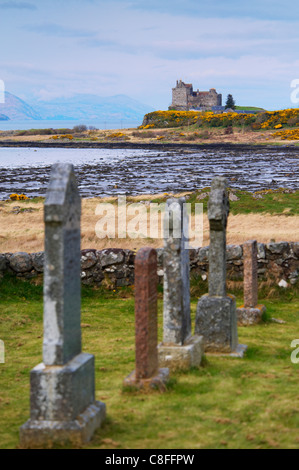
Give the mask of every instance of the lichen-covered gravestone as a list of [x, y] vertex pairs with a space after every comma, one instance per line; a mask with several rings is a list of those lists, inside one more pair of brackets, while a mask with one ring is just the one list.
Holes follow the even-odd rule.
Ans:
[[44, 208], [45, 232], [44, 308], [43, 362], [32, 370], [30, 375], [31, 397], [30, 395], [31, 407], [30, 418], [20, 429], [20, 443], [22, 447], [45, 447], [66, 443], [80, 445], [89, 440], [105, 418], [106, 409], [105, 404], [95, 400], [94, 356], [81, 351], [81, 328], [80, 235], [81, 202], [72, 164], [55, 164], [52, 170]]
[[243, 282], [244, 288], [244, 306], [237, 309], [237, 317], [239, 325], [249, 326], [260, 322], [263, 314], [266, 310], [265, 306], [261, 304], [258, 304], [258, 286], [257, 263], [257, 243], [256, 239], [251, 241], [246, 241], [243, 245], [244, 280]]
[[146, 247], [142, 247], [137, 253], [135, 260], [135, 369], [129, 376], [125, 378], [123, 383], [125, 387], [130, 387], [146, 390], [156, 388], [164, 390], [169, 377], [169, 368], [158, 368], [157, 337], [157, 287], [158, 283], [157, 268], [157, 257], [156, 250]]
[[209, 268], [209, 294], [201, 297], [197, 306], [195, 326], [195, 333], [204, 337], [205, 350], [209, 352], [220, 353], [227, 353], [239, 356], [242, 356], [246, 346], [238, 344], [237, 321], [235, 297], [226, 294], [226, 235], [227, 221], [229, 213], [229, 203], [227, 191], [227, 180], [222, 177], [216, 177], [212, 182], [210, 196], [208, 206], [208, 216], [210, 227]]
[[164, 219], [164, 238], [163, 261], [164, 280], [163, 299], [163, 342], [158, 345], [159, 364], [164, 367], [168, 367], [172, 370], [179, 369], [186, 369], [200, 365], [203, 354], [203, 336], [191, 336], [190, 293], [190, 278], [189, 273], [190, 269], [189, 258], [188, 216], [185, 203], [185, 198], [176, 199], [172, 198], [167, 200]]

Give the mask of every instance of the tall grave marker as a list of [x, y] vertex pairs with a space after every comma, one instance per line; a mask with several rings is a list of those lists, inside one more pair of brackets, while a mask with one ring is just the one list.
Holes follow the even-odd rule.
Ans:
[[189, 222], [185, 202], [185, 198], [172, 198], [167, 200], [164, 218], [164, 239], [163, 262], [164, 279], [163, 310], [163, 342], [158, 346], [159, 362], [160, 366], [167, 366], [173, 370], [178, 369], [184, 369], [200, 365], [203, 353], [203, 336], [191, 336], [190, 293], [190, 280], [189, 249], [188, 245], [189, 241], [188, 230]]
[[44, 209], [45, 235], [44, 298], [44, 321], [43, 362], [34, 368], [30, 373], [31, 396], [30, 418], [20, 429], [20, 443], [22, 447], [52, 446], [55, 442], [61, 443], [68, 442], [78, 445], [88, 441], [105, 418], [106, 409], [105, 404], [95, 400], [94, 356], [81, 351], [81, 306], [80, 255], [80, 230], [81, 202], [72, 164], [56, 164], [53, 166]]
[[157, 268], [157, 257], [156, 250], [146, 247], [142, 247], [137, 253], [135, 260], [135, 369], [129, 376], [125, 378], [123, 383], [125, 387], [131, 387], [139, 389], [146, 389], [155, 388], [164, 389], [169, 377], [169, 368], [158, 368], [157, 337], [157, 287], [158, 283]]
[[208, 352], [223, 353], [230, 353], [234, 355], [242, 355], [247, 346], [238, 344], [237, 321], [235, 297], [226, 294], [226, 235], [227, 221], [229, 213], [229, 203], [227, 191], [227, 180], [222, 177], [216, 177], [212, 182], [210, 196], [208, 206], [208, 216], [210, 228], [209, 267], [209, 294], [201, 297], [198, 303], [197, 307], [195, 327], [195, 333], [203, 335], [205, 344], [205, 350]]

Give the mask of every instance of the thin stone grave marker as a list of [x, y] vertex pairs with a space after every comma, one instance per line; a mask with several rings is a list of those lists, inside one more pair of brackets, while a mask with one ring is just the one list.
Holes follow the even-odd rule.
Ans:
[[244, 278], [243, 282], [244, 288], [244, 306], [237, 309], [238, 325], [252, 325], [260, 322], [263, 314], [266, 310], [265, 306], [258, 303], [258, 285], [257, 262], [257, 241], [255, 240], [244, 242], [243, 247], [243, 252]]
[[135, 369], [128, 377], [124, 379], [124, 386], [142, 389], [158, 388], [164, 390], [169, 377], [169, 372], [168, 368], [158, 368], [157, 335], [157, 287], [158, 283], [157, 268], [157, 257], [156, 250], [146, 247], [142, 247], [137, 253], [135, 260]]
[[45, 234], [44, 306], [44, 323], [43, 362], [34, 368], [30, 373], [31, 396], [31, 409], [30, 418], [20, 429], [20, 443], [22, 447], [36, 447], [51, 446], [57, 442], [61, 444], [67, 442], [78, 445], [88, 441], [105, 418], [106, 409], [105, 404], [95, 400], [94, 365], [94, 356], [81, 351], [81, 323], [80, 242], [80, 230], [81, 202], [72, 164], [56, 164], [53, 165], [44, 208]]
[[164, 281], [163, 298], [163, 342], [158, 345], [159, 361], [160, 366], [166, 366], [173, 370], [178, 369], [185, 369], [200, 365], [203, 353], [203, 338], [191, 335], [190, 292], [190, 279], [189, 252], [188, 245], [189, 239], [188, 230], [189, 222], [185, 198], [172, 198], [167, 200], [164, 218], [164, 239], [163, 262]]

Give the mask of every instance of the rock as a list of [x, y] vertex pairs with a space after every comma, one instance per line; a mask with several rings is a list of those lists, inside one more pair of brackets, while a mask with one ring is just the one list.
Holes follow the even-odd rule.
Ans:
[[204, 247], [200, 249], [198, 253], [198, 261], [201, 262], [208, 262], [209, 252], [209, 247]]
[[207, 196], [208, 198], [208, 193], [203, 193], [199, 194], [196, 198], [198, 200], [202, 200], [206, 198]]
[[289, 286], [287, 282], [283, 279], [282, 278], [278, 284], [279, 287], [287, 288]]
[[122, 263], [124, 259], [124, 253], [122, 249], [115, 249], [111, 248], [113, 249], [107, 249], [100, 252], [100, 259], [102, 267], [108, 266], [110, 265]]
[[265, 249], [265, 245], [262, 243], [257, 243], [257, 258], [260, 259], [265, 259], [266, 255]]
[[7, 268], [7, 263], [5, 255], [1, 254], [0, 255], [0, 272], [4, 272]]
[[295, 242], [291, 244], [293, 252], [294, 252], [294, 254], [298, 259], [299, 257], [299, 242]]
[[88, 269], [92, 267], [96, 264], [98, 260], [96, 255], [95, 250], [85, 250], [81, 252], [81, 269], [83, 270]]
[[229, 200], [232, 201], [237, 201], [241, 198], [239, 198], [234, 194], [231, 192], [229, 194]]
[[277, 243], [271, 242], [267, 244], [266, 247], [272, 254], [280, 254], [284, 252], [285, 251], [289, 251], [289, 243], [287, 242], [281, 242]]
[[242, 247], [238, 245], [227, 245], [226, 250], [227, 261], [238, 259], [240, 259], [242, 256]]
[[43, 272], [44, 268], [44, 252], [37, 252], [39, 253], [34, 253], [30, 256], [32, 256], [32, 261], [34, 269], [38, 272]]
[[15, 272], [20, 273], [30, 272], [33, 267], [32, 259], [30, 255], [27, 253], [23, 252], [19, 252], [14, 254], [13, 254], [10, 259], [10, 266]]
[[286, 324], [287, 322], [283, 320], [274, 318], [273, 316], [271, 319], [271, 323], [272, 322], [280, 324]]

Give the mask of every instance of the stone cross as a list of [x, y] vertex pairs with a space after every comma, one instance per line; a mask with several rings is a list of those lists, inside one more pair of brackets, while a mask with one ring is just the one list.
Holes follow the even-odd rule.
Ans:
[[46, 197], [44, 214], [45, 228], [44, 312], [43, 362], [34, 368], [30, 373], [31, 393], [31, 403], [30, 418], [20, 429], [20, 447], [40, 447], [66, 443], [80, 445], [89, 440], [105, 418], [106, 409], [105, 404], [95, 400], [94, 356], [81, 352], [80, 293], [81, 288], [80, 277], [80, 227], [81, 203], [72, 164], [56, 164], [52, 168], [49, 186]]
[[243, 253], [244, 275], [244, 307], [247, 308], [247, 307], [252, 308], [256, 307], [258, 302], [258, 287], [257, 264], [257, 244], [256, 239], [252, 241], [248, 241], [243, 244]]
[[210, 227], [209, 265], [209, 296], [226, 296], [226, 234], [227, 220], [229, 212], [229, 202], [226, 187], [226, 179], [223, 177], [215, 177], [212, 182], [208, 206], [208, 216]]
[[146, 247], [142, 247], [137, 253], [135, 260], [135, 362], [135, 371], [124, 380], [124, 386], [131, 386], [139, 389], [148, 388], [156, 388], [164, 389], [169, 375], [168, 369], [158, 369], [157, 336], [157, 287], [158, 283], [157, 266], [157, 255], [156, 250]]
[[188, 216], [185, 204], [185, 198], [177, 199], [173, 198], [167, 200], [165, 211], [164, 224], [164, 239], [163, 262], [164, 279], [163, 302], [163, 344], [169, 344], [183, 345], [191, 335], [190, 296], [189, 262], [188, 237]]
[[235, 297], [226, 294], [226, 234], [227, 220], [229, 212], [229, 202], [227, 192], [227, 180], [222, 177], [216, 177], [212, 182], [210, 196], [208, 206], [208, 216], [210, 227], [209, 268], [209, 294], [201, 297], [198, 301], [195, 324], [195, 334], [203, 334], [206, 351], [223, 354], [227, 353], [233, 355], [242, 356], [247, 346], [238, 344], [237, 319]]

